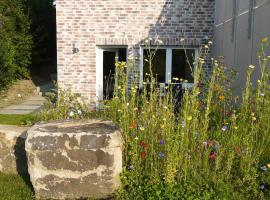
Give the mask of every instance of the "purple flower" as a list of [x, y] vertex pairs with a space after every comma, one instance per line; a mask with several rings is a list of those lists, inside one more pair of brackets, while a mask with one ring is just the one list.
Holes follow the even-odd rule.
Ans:
[[164, 158], [165, 157], [165, 153], [161, 152], [160, 152], [158, 156], [160, 157], [158, 158]]
[[223, 126], [221, 130], [224, 132], [228, 130], [228, 126]]
[[164, 140], [160, 140], [159, 144], [161, 145], [165, 145], [165, 141]]

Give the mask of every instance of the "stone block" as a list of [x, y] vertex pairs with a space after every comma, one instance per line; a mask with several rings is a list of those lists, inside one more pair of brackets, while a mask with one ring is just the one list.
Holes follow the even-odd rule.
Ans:
[[27, 166], [26, 161], [25, 148], [24, 150], [25, 144], [27, 127], [22, 127], [6, 125], [0, 125], [0, 171], [5, 173], [16, 174], [27, 174]]
[[92, 120], [80, 121], [67, 121], [44, 123], [38, 124], [32, 127], [28, 131], [28, 137], [26, 141], [26, 148], [30, 178], [35, 191], [37, 199], [76, 199], [89, 197], [96, 199], [110, 198], [121, 185], [120, 177], [119, 176], [122, 170], [122, 149], [123, 145], [120, 130], [110, 121]]

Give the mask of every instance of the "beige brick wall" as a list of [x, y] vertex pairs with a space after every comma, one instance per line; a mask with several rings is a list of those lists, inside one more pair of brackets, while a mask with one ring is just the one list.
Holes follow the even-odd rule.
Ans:
[[[56, 0], [57, 16], [58, 79], [59, 86], [64, 89], [70, 88], [74, 93], [79, 93], [91, 100], [96, 96], [96, 47], [99, 45], [128, 45], [129, 53], [138, 56], [139, 52], [139, 47], [146, 38], [159, 36], [158, 37], [163, 40], [165, 46], [179, 45], [179, 38], [182, 37], [186, 38], [186, 46], [198, 47], [207, 38], [211, 39], [213, 35], [214, 5], [214, 0]], [[80, 51], [74, 54], [73, 47], [75, 42]]]

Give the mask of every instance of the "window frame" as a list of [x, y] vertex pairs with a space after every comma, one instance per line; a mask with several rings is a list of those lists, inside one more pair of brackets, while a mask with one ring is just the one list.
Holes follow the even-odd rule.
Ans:
[[[157, 50], [161, 49], [165, 49], [166, 51], [166, 67], [165, 82], [163, 83], [159, 83], [160, 85], [169, 84], [174, 84], [171, 82], [173, 77], [171, 77], [172, 75], [172, 51], [180, 49], [181, 50], [194, 50], [195, 54], [195, 64], [194, 69], [195, 71], [198, 65], [199, 52], [199, 48], [193, 47], [189, 47], [185, 48], [172, 46], [164, 46], [156, 48], [158, 47], [156, 46], [151, 46], [150, 49], [157, 49]], [[140, 71], [139, 69], [140, 75], [140, 87], [143, 87], [143, 76], [144, 68], [143, 64], [144, 58], [144, 49], [149, 50], [149, 47], [143, 46], [141, 46], [140, 49]], [[183, 83], [182, 86], [182, 88], [186, 88], [188, 89], [193, 88], [194, 84], [195, 83]]]

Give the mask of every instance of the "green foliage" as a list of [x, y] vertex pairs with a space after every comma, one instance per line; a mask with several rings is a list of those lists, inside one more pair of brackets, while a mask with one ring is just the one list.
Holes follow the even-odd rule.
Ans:
[[124, 162], [125, 169], [122, 175], [123, 188], [117, 194], [117, 199], [234, 199], [270, 199], [270, 139], [269, 135], [270, 127], [270, 70], [269, 66], [270, 56], [263, 53], [270, 44], [264, 41], [261, 48], [260, 59], [261, 77], [256, 87], [251, 84], [250, 77], [253, 71], [253, 65], [247, 69], [247, 81], [242, 100], [232, 95], [232, 85], [231, 74], [235, 75], [234, 71], [229, 72], [224, 65], [217, 61], [213, 62], [214, 68], [210, 80], [202, 85], [204, 76], [202, 67], [205, 59], [201, 58], [194, 74], [194, 88], [185, 90], [178, 114], [175, 110], [172, 86], [165, 87], [165, 91], [155, 87], [156, 83], [154, 76], [149, 77], [150, 86], [146, 81], [142, 90], [140, 92], [135, 82], [129, 91], [127, 87], [127, 77], [131, 68], [124, 63], [117, 64], [116, 91], [113, 99], [105, 103], [104, 109], [101, 114], [104, 118], [111, 119], [118, 124], [122, 131], [125, 143]]
[[12, 81], [16, 79], [25, 78], [29, 77], [28, 69], [27, 69], [31, 61], [32, 37], [29, 33], [30, 25], [29, 19], [25, 14], [23, 4], [20, 0], [0, 0], [0, 63], [0, 89], [5, 87]]
[[32, 125], [35, 121], [36, 123], [37, 119], [35, 115], [34, 114], [22, 115], [6, 115], [0, 114], [0, 124], [13, 125]]

